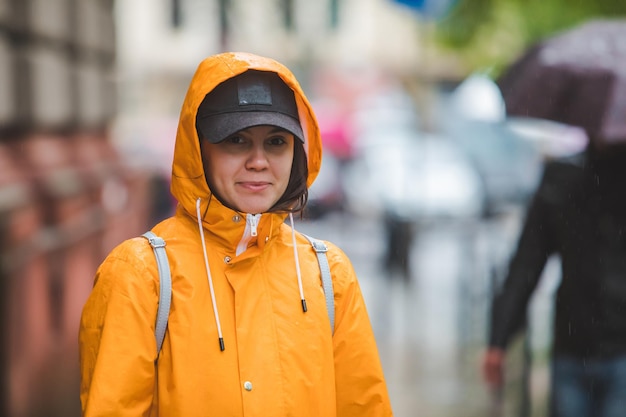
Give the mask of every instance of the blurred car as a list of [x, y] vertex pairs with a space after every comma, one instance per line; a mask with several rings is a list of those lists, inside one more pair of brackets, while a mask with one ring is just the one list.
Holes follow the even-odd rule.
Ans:
[[418, 126], [417, 114], [411, 98], [399, 84], [390, 81], [385, 87], [381, 86], [374, 91], [364, 92], [353, 104], [349, 112], [341, 109], [336, 103], [329, 100], [314, 100], [313, 105], [316, 110], [324, 147], [321, 170], [316, 180], [309, 190], [309, 198], [304, 218], [317, 219], [330, 213], [343, 210], [348, 202], [345, 187], [345, 168], [349, 167], [362, 150], [361, 146], [369, 133], [387, 125], [409, 130], [417, 130]]
[[525, 205], [538, 186], [542, 170], [543, 157], [536, 147], [512, 130], [503, 122], [496, 123], [461, 120], [457, 120], [448, 126], [449, 137], [465, 152], [479, 174], [485, 190], [485, 216], [495, 215], [504, 211], [513, 206]]
[[484, 216], [489, 216], [505, 211], [509, 208], [525, 204], [537, 187], [542, 169], [543, 157], [534, 145], [511, 128], [507, 122], [504, 101], [499, 89], [493, 80], [483, 74], [472, 74], [449, 93], [442, 92], [441, 108], [439, 110], [441, 130], [452, 139], [467, 156], [481, 177], [485, 192]]
[[463, 153], [445, 136], [422, 133], [416, 130], [399, 127], [381, 128], [367, 131], [359, 138], [356, 156], [347, 167], [344, 177], [344, 187], [348, 208], [352, 211], [364, 214], [373, 214], [410, 219], [417, 222], [451, 219], [463, 219], [479, 217], [483, 210], [484, 193], [480, 177]]

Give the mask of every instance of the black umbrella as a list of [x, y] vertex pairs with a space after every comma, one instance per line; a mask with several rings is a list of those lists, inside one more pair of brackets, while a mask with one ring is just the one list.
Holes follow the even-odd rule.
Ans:
[[607, 142], [626, 141], [626, 20], [600, 20], [589, 22], [540, 42], [523, 54], [498, 81], [504, 98], [508, 115], [547, 119], [584, 128], [590, 137]]

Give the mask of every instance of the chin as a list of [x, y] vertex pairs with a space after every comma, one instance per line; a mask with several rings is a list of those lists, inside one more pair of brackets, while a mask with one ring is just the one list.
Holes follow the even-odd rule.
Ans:
[[263, 213], [267, 212], [271, 207], [271, 205], [241, 205], [238, 207], [242, 207], [241, 211], [244, 213], [254, 214]]

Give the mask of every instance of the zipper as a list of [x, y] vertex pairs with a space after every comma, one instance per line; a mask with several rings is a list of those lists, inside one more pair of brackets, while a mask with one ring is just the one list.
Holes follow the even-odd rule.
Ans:
[[260, 212], [259, 214], [246, 214], [246, 226], [242, 238], [237, 246], [236, 255], [239, 255], [244, 252], [247, 248], [248, 244], [252, 238], [258, 236], [258, 226], [261, 216]]

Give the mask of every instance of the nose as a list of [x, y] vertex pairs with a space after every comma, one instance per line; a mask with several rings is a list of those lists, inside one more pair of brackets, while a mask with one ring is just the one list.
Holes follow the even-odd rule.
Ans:
[[246, 168], [253, 170], [261, 170], [267, 168], [268, 164], [268, 161], [264, 146], [255, 144], [250, 150], [250, 152], [246, 162]]

